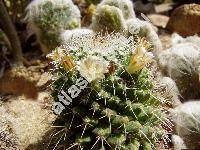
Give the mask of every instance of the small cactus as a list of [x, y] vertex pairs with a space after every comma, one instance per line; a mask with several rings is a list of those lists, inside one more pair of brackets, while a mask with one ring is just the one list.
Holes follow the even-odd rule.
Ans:
[[200, 90], [199, 85], [200, 87], [199, 74], [198, 68], [200, 65], [200, 46], [199, 48], [196, 44], [189, 42], [185, 42], [183, 43], [175, 44], [170, 48], [162, 52], [158, 55], [158, 60], [161, 70], [162, 68], [163, 74], [164, 74], [172, 78], [176, 83], [180, 91], [180, 93], [184, 99], [198, 99], [200, 95]]
[[92, 19], [92, 29], [95, 31], [101, 31], [114, 32], [112, 31], [119, 32], [124, 32], [122, 31], [126, 29], [125, 23], [125, 19], [124, 21], [123, 15], [120, 9], [116, 7], [107, 5], [104, 5], [97, 7], [96, 13], [94, 15]]
[[124, 34], [128, 36], [135, 35], [140, 37], [144, 37], [153, 44], [152, 45], [152, 46], [156, 52], [162, 50], [162, 44], [155, 30], [154, 29], [153, 25], [147, 21], [143, 21], [135, 17], [135, 15], [132, 2], [129, 0], [104, 0], [97, 6], [96, 13], [93, 14], [91, 27], [94, 31], [106, 33], [106, 32], [110, 33], [115, 32], [119, 32]]
[[99, 5], [99, 6], [106, 5], [113, 6], [119, 8], [122, 12], [124, 19], [126, 20], [130, 19], [135, 18], [135, 13], [133, 9], [133, 3], [129, 0], [103, 0]]
[[158, 52], [162, 50], [162, 44], [158, 36], [158, 35], [155, 30], [153, 25], [149, 22], [147, 21], [143, 21], [137, 18], [135, 19], [131, 19], [126, 22], [128, 33], [130, 35], [136, 35], [140, 37], [144, 37], [149, 41], [151, 42], [153, 47], [154, 51], [158, 53]]
[[52, 95], [56, 102], [52, 107], [55, 113], [60, 115], [54, 125], [62, 127], [61, 132], [67, 136], [65, 138], [61, 137], [59, 143], [60, 145], [64, 145], [70, 149], [100, 149], [104, 150], [109, 149], [152, 149], [158, 146], [159, 139], [163, 138], [166, 132], [162, 125], [167, 119], [164, 111], [162, 111], [162, 103], [154, 90], [154, 84], [149, 75], [150, 74], [146, 66], [152, 59], [152, 53], [148, 51], [150, 45], [143, 39], [136, 40], [132, 37], [127, 38], [119, 34], [115, 34], [102, 37], [98, 35], [88, 38], [81, 38], [74, 43], [73, 41], [66, 43], [65, 48], [58, 48], [47, 56], [53, 60], [55, 67], [54, 73], [55, 80], [52, 85], [53, 89]]
[[[185, 143], [185, 145], [187, 148], [188, 149], [199, 149], [200, 147], [199, 138], [200, 140], [200, 135], [199, 131], [200, 127], [200, 121], [199, 123], [200, 117], [200, 103], [199, 99], [196, 101], [191, 100], [188, 102], [184, 103], [181, 105], [172, 110], [171, 111], [172, 119], [175, 125], [176, 131], [177, 134], [182, 138]], [[186, 149], [185, 147], [184, 149]]]
[[77, 6], [75, 6], [71, 0], [55, 0], [57, 1], [49, 0], [34, 0], [28, 5], [27, 10], [27, 14], [26, 19], [28, 19], [28, 21], [32, 29], [37, 33], [38, 37], [42, 44], [44, 53], [47, 53], [58, 45], [60, 44], [60, 33], [64, 30], [66, 30], [80, 27], [81, 21], [80, 16], [81, 18], [80, 12]]
[[120, 0], [122, 1], [116, 0], [103, 0], [97, 7], [95, 14], [93, 15], [91, 28], [96, 31], [111, 32], [122, 32], [126, 30], [126, 20], [133, 18], [135, 18], [135, 14], [133, 9], [133, 5], [131, 1], [129, 0]]

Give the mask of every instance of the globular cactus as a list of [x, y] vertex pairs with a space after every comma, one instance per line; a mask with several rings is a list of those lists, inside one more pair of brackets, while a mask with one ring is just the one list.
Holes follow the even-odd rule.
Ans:
[[96, 31], [111, 32], [123, 32], [125, 29], [126, 31], [126, 20], [133, 18], [135, 18], [135, 14], [133, 9], [133, 5], [131, 1], [129, 0], [103, 0], [97, 7], [95, 14], [93, 16], [92, 21], [91, 28]]
[[55, 66], [53, 73], [56, 78], [52, 85], [53, 91], [52, 95], [56, 101], [52, 108], [56, 114], [60, 114], [54, 125], [62, 128], [58, 133], [65, 135], [65, 137], [59, 137], [59, 144], [64, 145], [70, 149], [99, 149], [104, 150], [113, 149], [134, 150], [145, 149], [149, 150], [158, 147], [159, 139], [163, 138], [166, 132], [162, 125], [167, 121], [164, 109], [162, 107], [162, 103], [164, 106], [164, 101], [161, 101], [154, 89], [154, 81], [150, 79], [149, 72], [146, 66], [152, 59], [152, 53], [147, 51], [150, 46], [148, 42], [143, 39], [136, 40], [132, 37], [127, 38], [119, 34], [103, 36], [96, 35], [90, 38], [81, 38], [76, 44], [69, 42], [64, 46], [57, 49], [47, 56], [53, 60], [52, 62]]
[[[198, 99], [200, 95], [200, 91], [199, 86], [200, 86], [199, 75], [199, 71], [198, 69], [200, 65], [200, 47], [196, 44], [186, 39], [182, 39], [184, 41], [182, 44], [181, 39], [179, 39], [173, 39], [173, 46], [169, 49], [166, 50], [159, 54], [158, 59], [159, 64], [164, 74], [172, 78], [176, 83], [180, 91], [180, 93], [184, 99]], [[175, 43], [177, 42], [178, 44]]]
[[123, 32], [126, 28], [125, 23], [125, 19], [124, 21], [123, 15], [120, 9], [113, 6], [106, 5], [102, 5], [104, 6], [97, 7], [97, 9], [92, 19], [92, 23], [91, 28], [95, 31], [109, 32], [109, 33], [114, 31], [115, 32]]
[[172, 119], [175, 124], [176, 132], [183, 140], [184, 141], [187, 148], [188, 149], [199, 149], [200, 147], [199, 139], [200, 137], [200, 121], [199, 123], [200, 117], [200, 102], [199, 100], [197, 101], [190, 100], [190, 102], [187, 102], [179, 106], [172, 110], [171, 111]]
[[97, 7], [96, 11], [93, 16], [92, 21], [91, 27], [94, 31], [99, 32], [110, 32], [108, 33], [115, 32], [120, 32], [128, 36], [135, 35], [140, 37], [144, 37], [149, 41], [151, 42], [153, 47], [156, 52], [162, 50], [162, 45], [160, 40], [153, 26], [150, 22], [146, 21], [143, 21], [135, 17], [135, 15], [132, 2], [129, 0], [103, 0]]
[[168, 77], [162, 77], [162, 79], [160, 81], [160, 85], [161, 85], [160, 89], [164, 88], [163, 89], [166, 91], [163, 93], [163, 97], [166, 99], [170, 100], [169, 103], [170, 104], [173, 106], [171, 107], [175, 107], [181, 104], [181, 101], [179, 99], [180, 94], [177, 86], [175, 82], [175, 81]]
[[60, 44], [60, 33], [64, 30], [72, 29], [80, 27], [81, 21], [81, 17], [80, 12], [77, 6], [73, 4], [74, 3], [70, 0], [55, 0], [57, 1], [51, 0], [34, 0], [28, 5], [27, 10], [27, 14], [26, 19], [28, 20], [30, 27], [31, 28], [37, 33], [39, 40], [41, 43], [43, 52], [46, 53], [53, 49], [58, 45]]
[[141, 20], [137, 18], [135, 19], [129, 19], [126, 23], [129, 36], [130, 35], [136, 35], [140, 37], [144, 37], [149, 41], [151, 42], [155, 52], [156, 52], [156, 54], [160, 52], [162, 49], [162, 44], [159, 38], [157, 33], [156, 32], [154, 27], [150, 22]]
[[126, 20], [130, 19], [135, 18], [135, 13], [133, 9], [133, 5], [132, 1], [128, 0], [103, 0], [99, 5], [99, 6], [106, 5], [113, 6], [119, 8], [122, 12], [124, 19]]

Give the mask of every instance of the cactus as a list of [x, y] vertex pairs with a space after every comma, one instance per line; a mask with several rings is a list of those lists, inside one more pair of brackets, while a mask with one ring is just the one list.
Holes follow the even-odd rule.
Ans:
[[93, 14], [91, 27], [94, 31], [99, 32], [110, 32], [108, 33], [115, 32], [120, 32], [128, 36], [135, 35], [140, 37], [144, 37], [149, 41], [151, 42], [153, 47], [156, 52], [162, 50], [162, 44], [153, 26], [147, 21], [143, 21], [135, 17], [135, 15], [132, 2], [128, 0], [121, 0], [123, 1], [117, 0], [104, 0], [97, 6], [96, 13]]
[[[173, 46], [165, 51], [161, 52], [158, 56], [158, 59], [160, 67], [165, 75], [170, 76], [176, 83], [180, 91], [180, 94], [186, 99], [198, 99], [200, 95], [200, 91], [199, 86], [200, 86], [199, 75], [199, 71], [198, 69], [200, 65], [200, 48], [197, 43], [198, 43], [196, 37], [195, 37], [193, 42], [192, 43], [190, 38], [185, 39], [173, 39]], [[180, 41], [183, 40], [184, 44]]]
[[99, 5], [99, 6], [106, 5], [113, 6], [119, 8], [122, 12], [124, 19], [126, 20], [130, 19], [135, 18], [135, 13], [133, 9], [133, 3], [129, 0], [103, 0]]
[[157, 53], [162, 50], [162, 44], [158, 36], [158, 35], [155, 30], [153, 25], [149, 22], [147, 21], [143, 21], [137, 18], [135, 19], [130, 19], [126, 22], [127, 26], [127, 28], [129, 35], [136, 35], [140, 37], [145, 37], [147, 40], [151, 42], [154, 49]]
[[[173, 108], [174, 107], [175, 107], [181, 104], [181, 101], [179, 99], [180, 94], [177, 86], [175, 82], [175, 81], [168, 77], [163, 77], [160, 82], [161, 87], [162, 87], [163, 86], [165, 90], [165, 93], [163, 93], [163, 97], [167, 98], [165, 99], [170, 99], [169, 104], [171, 104]], [[161, 89], [163, 88], [161, 88], [159, 88]]]
[[154, 90], [154, 84], [150, 77], [150, 73], [146, 66], [152, 59], [152, 53], [148, 51], [150, 44], [143, 39], [135, 39], [132, 37], [127, 38], [119, 34], [113, 34], [103, 37], [96, 35], [89, 38], [81, 38], [74, 45], [73, 41], [65, 44], [64, 48], [60, 47], [48, 55], [55, 67], [53, 72], [55, 79], [52, 85], [53, 91], [52, 95], [56, 102], [52, 108], [56, 114], [60, 114], [56, 122], [54, 123], [55, 127], [64, 127], [58, 132], [66, 137], [60, 137], [59, 144], [64, 145], [70, 149], [125, 149], [152, 149], [158, 146], [159, 139], [163, 138], [166, 132], [163, 128], [161, 124], [165, 123], [166, 119], [164, 111], [162, 111], [162, 103]]
[[122, 1], [116, 0], [104, 0], [97, 6], [96, 13], [93, 15], [92, 20], [91, 28], [96, 31], [100, 31], [107, 32], [105, 31], [112, 32], [123, 32], [125, 29], [126, 31], [126, 20], [133, 18], [135, 18], [135, 14], [133, 9], [133, 5], [131, 1], [129, 0], [120, 0]]
[[98, 7], [95, 14], [92, 19], [92, 29], [95, 31], [103, 31], [114, 32], [112, 31], [118, 32], [122, 32], [126, 29], [125, 24], [125, 23], [122, 12], [121, 13], [120, 9], [113, 6], [105, 5]]
[[27, 8], [27, 14], [26, 18], [29, 22], [31, 28], [37, 33], [38, 37], [42, 44], [44, 53], [46, 53], [53, 49], [58, 45], [60, 44], [60, 33], [64, 30], [66, 30], [80, 27], [80, 21], [81, 23], [80, 16], [80, 12], [77, 6], [75, 6], [71, 0], [55, 0], [57, 1], [49, 0], [35, 0], [29, 4]]
[[184, 103], [181, 105], [172, 110], [171, 111], [172, 119], [175, 124], [176, 132], [183, 140], [184, 141], [187, 148], [188, 149], [199, 149], [200, 147], [199, 139], [200, 137], [199, 131], [200, 127], [200, 121], [199, 123], [200, 115], [200, 103], [199, 99], [196, 101], [191, 100], [188, 102]]

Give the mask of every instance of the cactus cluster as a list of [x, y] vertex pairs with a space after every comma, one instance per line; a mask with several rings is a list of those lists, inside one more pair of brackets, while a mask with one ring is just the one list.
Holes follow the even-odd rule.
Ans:
[[[53, 49], [60, 44], [62, 44], [63, 36], [59, 36], [67, 30], [70, 30], [81, 26], [81, 19], [80, 11], [77, 6], [74, 5], [71, 0], [60, 0], [56, 1], [50, 0], [35, 0], [31, 2], [27, 8], [27, 18], [31, 27], [37, 34], [44, 53], [48, 53], [49, 51]], [[141, 37], [145, 37], [148, 41], [152, 42], [152, 46], [153, 46], [156, 52], [162, 49], [162, 45], [154, 28], [148, 21], [143, 21], [135, 17], [135, 14], [132, 1], [128, 0], [104, 0], [98, 4], [94, 13], [92, 17], [92, 22], [90, 26], [91, 29], [96, 32], [106, 33], [119, 32], [124, 34], [128, 36], [136, 35]]]
[[69, 42], [64, 46], [58, 48], [47, 56], [53, 60], [52, 62], [55, 66], [52, 73], [54, 74], [55, 80], [52, 85], [53, 91], [52, 95], [56, 102], [53, 107], [54, 112], [60, 115], [53, 126], [62, 128], [57, 135], [60, 135], [58, 143], [65, 146], [69, 149], [99, 149], [103, 150], [108, 149], [139, 149], [149, 150], [156, 148], [166, 132], [162, 125], [167, 121], [163, 107], [165, 101], [161, 101], [154, 89], [154, 83], [150, 77], [150, 73], [146, 66], [152, 59], [152, 53], [148, 52], [150, 45], [146, 40], [132, 37], [127, 38], [119, 34], [103, 36], [95, 35], [89, 38], [78, 38], [79, 42]]
[[64, 30], [72, 29], [80, 27], [81, 21], [81, 17], [80, 12], [77, 6], [73, 4], [74, 3], [70, 0], [55, 0], [57, 1], [51, 0], [34, 0], [28, 5], [27, 10], [27, 14], [26, 19], [28, 19], [29, 23], [30, 24], [32, 29], [34, 29], [37, 34], [39, 39], [42, 43], [44, 47], [43, 50], [46, 53], [53, 49], [60, 44], [60, 33]]
[[128, 36], [135, 35], [139, 36], [140, 37], [144, 37], [151, 42], [152, 42], [152, 46], [154, 47], [155, 51], [159, 51], [162, 49], [162, 45], [160, 40], [152, 24], [147, 20], [143, 21], [135, 17], [135, 15], [132, 2], [129, 0], [103, 0], [97, 7], [95, 14], [93, 15], [91, 27], [94, 31], [107, 33], [116, 32], [120, 32]]

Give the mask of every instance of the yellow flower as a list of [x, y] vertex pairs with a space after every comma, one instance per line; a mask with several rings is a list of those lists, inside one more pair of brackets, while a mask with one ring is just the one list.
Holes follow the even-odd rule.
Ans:
[[72, 70], [75, 66], [75, 65], [73, 61], [71, 56], [67, 55], [63, 57], [62, 62], [63, 65], [65, 69], [69, 71], [70, 70]]
[[53, 51], [53, 52], [48, 55], [47, 54], [47, 58], [49, 58], [56, 62], [57, 63], [63, 65], [63, 66], [67, 71], [72, 70], [75, 66], [75, 65], [71, 56], [67, 54], [66, 55], [66, 50], [59, 47], [57, 48]]
[[129, 65], [128, 64], [127, 71], [131, 74], [132, 74], [142, 69], [146, 66], [146, 64], [150, 62], [154, 56], [153, 55], [151, 52], [147, 52], [145, 48], [146, 47], [139, 47], [141, 46], [137, 47], [134, 53], [132, 54]]

